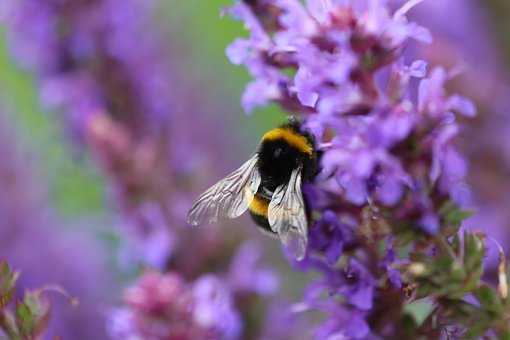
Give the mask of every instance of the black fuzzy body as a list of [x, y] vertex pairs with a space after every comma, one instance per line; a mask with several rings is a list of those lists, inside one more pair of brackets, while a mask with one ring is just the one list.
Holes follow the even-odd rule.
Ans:
[[[290, 121], [274, 130], [283, 129], [288, 133], [304, 138], [309, 149], [305, 150], [290, 143], [284, 138], [275, 138], [267, 139], [263, 137], [258, 150], [258, 159], [257, 168], [261, 177], [261, 184], [257, 192], [256, 199], [258, 203], [263, 202], [269, 204], [272, 195], [276, 188], [289, 182], [292, 171], [299, 167], [302, 167], [302, 183], [310, 182], [314, 179], [318, 172], [318, 154], [313, 136], [307, 132], [302, 130], [301, 124], [295, 120]], [[273, 233], [269, 224], [267, 217], [267, 211], [263, 212], [250, 206], [250, 213], [255, 223], [267, 232]]]
[[257, 166], [262, 179], [262, 187], [272, 192], [280, 185], [288, 183], [293, 170], [299, 166], [303, 166], [302, 175], [303, 182], [311, 182], [316, 175], [318, 171], [317, 153], [315, 149], [315, 142], [313, 136], [306, 132], [302, 132], [300, 123], [295, 122], [283, 125], [278, 128], [288, 129], [301, 136], [305, 137], [308, 142], [311, 146], [313, 151], [311, 155], [305, 153], [290, 145], [283, 139], [267, 141], [262, 139], [258, 152], [258, 162]]

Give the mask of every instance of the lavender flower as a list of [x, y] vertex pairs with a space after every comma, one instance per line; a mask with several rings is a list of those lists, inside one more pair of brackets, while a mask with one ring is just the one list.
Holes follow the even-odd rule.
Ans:
[[210, 275], [202, 277], [194, 284], [193, 291], [193, 295], [196, 306], [193, 315], [195, 322], [206, 328], [217, 328], [221, 335], [221, 338], [230, 339], [238, 338], [241, 330], [240, 321], [240, 317], [233, 308], [233, 297], [231, 293], [220, 279], [214, 276]]
[[246, 242], [240, 246], [235, 257], [231, 260], [228, 277], [229, 285], [236, 291], [240, 293], [254, 293], [263, 296], [269, 296], [276, 293], [278, 289], [278, 278], [272, 268], [263, 265], [262, 260], [262, 250], [260, 246], [253, 242]]
[[[304, 306], [330, 313], [330, 319], [317, 330], [317, 338], [366, 338], [370, 336], [399, 336], [398, 320], [388, 319], [392, 313], [398, 314], [405, 297], [402, 286], [411, 282], [399, 269], [412, 262], [409, 258], [396, 256], [395, 247], [413, 241], [410, 252], [421, 252], [419, 239], [429, 240], [428, 246], [422, 245], [431, 255], [438, 252], [431, 240], [449, 235], [461, 222], [459, 207], [469, 202], [470, 194], [466, 182], [467, 164], [454, 142], [459, 132], [458, 116], [473, 117], [477, 111], [471, 101], [459, 95], [447, 93], [445, 86], [457, 73], [437, 67], [428, 72], [426, 61], [409, 59], [403, 52], [412, 42], [429, 43], [433, 40], [427, 29], [407, 19], [407, 13], [422, 1], [409, 1], [392, 11], [385, 1], [327, 1], [239, 1], [228, 10], [235, 18], [244, 21], [251, 34], [248, 38], [237, 39], [227, 50], [227, 55], [233, 64], [244, 64], [255, 79], [247, 87], [242, 101], [247, 112], [272, 100], [293, 113], [299, 113], [323, 150], [322, 171], [311, 188], [305, 188], [305, 194], [316, 217], [309, 229], [308, 257], [296, 267], [306, 270], [314, 269], [323, 273], [323, 278], [312, 284], [305, 297]], [[320, 296], [325, 289], [331, 295], [325, 299]]]
[[[115, 313], [111, 331], [114, 337], [125, 338], [130, 336], [142, 338], [144, 333], [149, 337], [153, 338], [158, 337], [164, 338], [174, 334], [175, 338], [183, 337], [187, 334], [201, 334], [206, 331], [199, 328], [193, 329], [190, 325], [192, 322], [192, 316], [190, 312], [190, 307], [192, 300], [191, 294], [185, 290], [187, 288], [182, 280], [179, 276], [170, 274], [163, 276], [156, 273], [149, 273], [135, 286], [126, 291], [125, 295], [125, 299], [132, 310], [120, 310]], [[173, 325], [164, 318], [167, 314], [175, 320]], [[159, 319], [154, 316], [159, 316], [158, 314], [162, 315]], [[138, 310], [140, 315], [136, 315]], [[146, 312], [147, 317], [143, 316]]]
[[[392, 15], [382, 2], [335, 5], [327, 1], [323, 7], [313, 1], [308, 2], [308, 12], [298, 2], [290, 1], [277, 2], [271, 5], [279, 9], [281, 17], [277, 18], [281, 26], [273, 34], [272, 38], [267, 34], [263, 35], [265, 44], [259, 44], [261, 33], [257, 30], [249, 40], [238, 40], [229, 48], [228, 53], [234, 62], [244, 62], [251, 71], [253, 64], [259, 65], [253, 73], [257, 80], [270, 73], [279, 76], [280, 94], [276, 101], [285, 100], [303, 112], [314, 111], [307, 116], [307, 123], [320, 141], [327, 138], [331, 146], [323, 156], [323, 177], [326, 188], [333, 192], [337, 191], [352, 204], [363, 205], [371, 198], [386, 206], [392, 206], [401, 200], [405, 188], [412, 188], [419, 197], [419, 183], [413, 183], [412, 174], [394, 149], [411, 138], [418, 137], [424, 141], [423, 152], [432, 157], [428, 176], [431, 183], [440, 182], [439, 188], [442, 193], [457, 194], [465, 173], [465, 164], [450, 142], [458, 130], [452, 111], [472, 117], [475, 108], [468, 100], [458, 95], [447, 96], [443, 86], [449, 75], [442, 69], [438, 68], [420, 82], [416, 101], [410, 96], [409, 83], [412, 77], [423, 78], [425, 63], [419, 60], [406, 67], [401, 58], [402, 45], [410, 39], [429, 42], [430, 37], [426, 29], [406, 20], [405, 15], [413, 3], [408, 3]], [[231, 12], [249, 22], [250, 28], [256, 19], [249, 6], [239, 2]], [[311, 89], [316, 100], [312, 106], [300, 99], [311, 95], [298, 89], [303, 88]], [[338, 63], [343, 67], [340, 77], [331, 71], [330, 61]], [[376, 71], [389, 68], [389, 78], [385, 84]], [[298, 69], [292, 80], [281, 70], [285, 67]], [[285, 65], [276, 64], [271, 58], [285, 59]], [[344, 62], [343, 55], [348, 55], [351, 62]], [[309, 26], [305, 31], [302, 22], [307, 22]], [[336, 183], [325, 180], [334, 177]], [[325, 75], [318, 72], [327, 69]], [[259, 6], [270, 6], [262, 2]], [[327, 128], [330, 135], [324, 135]], [[314, 76], [304, 77], [303, 73]], [[393, 63], [391, 68], [385, 65]]]
[[249, 297], [264, 297], [274, 294], [278, 283], [274, 273], [268, 269], [259, 266], [260, 250], [254, 243], [246, 243], [240, 249], [232, 263], [229, 272], [222, 276], [211, 274], [201, 275], [192, 282], [186, 282], [179, 273], [173, 272], [162, 274], [155, 272], [147, 272], [131, 287], [126, 290], [124, 296], [125, 306], [113, 312], [110, 324], [110, 332], [115, 339], [122, 339], [129, 337], [148, 339], [238, 339], [242, 337], [244, 320], [239, 308], [249, 306]]
[[[483, 228], [486, 233], [505, 245], [509, 244], [507, 233], [508, 225], [508, 211], [504, 207], [509, 206], [505, 173], [509, 168], [508, 156], [509, 152], [505, 140], [509, 130], [508, 113], [510, 106], [507, 96], [509, 80], [499, 51], [489, 28], [491, 19], [483, 6], [475, 1], [460, 1], [455, 0], [446, 2], [425, 2], [412, 14], [419, 20], [426, 23], [435, 31], [438, 38], [435, 43], [411, 52], [427, 56], [435, 63], [446, 63], [462, 66], [463, 73], [460, 79], [449, 85], [454, 88], [470, 95], [481, 109], [476, 121], [466, 126], [462, 134], [464, 138], [460, 139], [459, 144], [471, 165], [468, 179], [473, 191], [470, 206], [477, 214], [467, 221], [466, 226], [475, 229]], [[491, 258], [497, 261], [497, 250]], [[448, 13], [457, 13], [452, 19]]]
[[147, 273], [137, 284], [126, 291], [125, 300], [128, 305], [127, 309], [119, 310], [114, 314], [111, 331], [114, 338], [123, 339], [127, 337], [158, 339], [192, 339], [197, 338], [228, 339], [237, 338], [240, 330], [240, 323], [239, 316], [233, 308], [230, 292], [213, 276], [204, 277], [192, 285], [187, 284], [176, 274], [171, 273], [163, 275], [155, 273]]

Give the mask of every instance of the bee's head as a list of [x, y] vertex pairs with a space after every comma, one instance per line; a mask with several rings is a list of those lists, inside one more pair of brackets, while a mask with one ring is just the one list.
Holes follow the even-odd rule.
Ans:
[[302, 123], [301, 119], [298, 117], [294, 115], [290, 115], [289, 117], [288, 115], [287, 123], [283, 125], [285, 126], [292, 127], [294, 130], [299, 131], [300, 131]]
[[285, 153], [285, 150], [281, 147], [276, 147], [273, 152], [273, 159], [277, 160], [281, 155], [282, 157], [282, 153]]

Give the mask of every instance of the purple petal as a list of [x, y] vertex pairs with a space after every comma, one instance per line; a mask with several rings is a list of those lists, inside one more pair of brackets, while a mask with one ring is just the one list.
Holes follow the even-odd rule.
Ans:
[[266, 105], [267, 103], [280, 97], [280, 91], [277, 85], [266, 80], [257, 80], [250, 83], [246, 88], [243, 94], [242, 99], [242, 105], [246, 113], [251, 113], [255, 108]]
[[424, 215], [420, 221], [420, 226], [423, 230], [429, 234], [434, 235], [439, 231], [439, 220], [437, 216], [433, 213], [426, 213], [428, 214]]
[[447, 104], [446, 104], [449, 109], [452, 110], [456, 111], [467, 117], [474, 117], [476, 114], [476, 108], [473, 102], [470, 100], [464, 97], [458, 95], [454, 95], [448, 99]]
[[239, 38], [229, 45], [226, 50], [226, 54], [229, 60], [233, 64], [238, 65], [242, 64], [246, 61], [248, 57], [250, 52], [249, 50], [251, 46], [250, 42], [248, 40]]
[[422, 60], [415, 60], [411, 65], [409, 69], [410, 75], [417, 78], [421, 78], [425, 76], [427, 72], [427, 68], [428, 64], [426, 61]]

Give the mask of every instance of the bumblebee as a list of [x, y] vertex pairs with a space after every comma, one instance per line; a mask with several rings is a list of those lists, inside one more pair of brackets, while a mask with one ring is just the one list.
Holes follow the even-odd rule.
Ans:
[[229, 174], [202, 194], [193, 204], [187, 216], [187, 222], [195, 226], [206, 222], [213, 223], [220, 218], [236, 218], [248, 209], [253, 220], [263, 231], [279, 238], [283, 244], [287, 246], [298, 260], [304, 257], [307, 245], [308, 217], [307, 208], [302, 192], [303, 183], [312, 181], [318, 172], [318, 155], [313, 136], [302, 129], [302, 125], [296, 118], [291, 117], [288, 122], [264, 134], [255, 154], [238, 169]]

